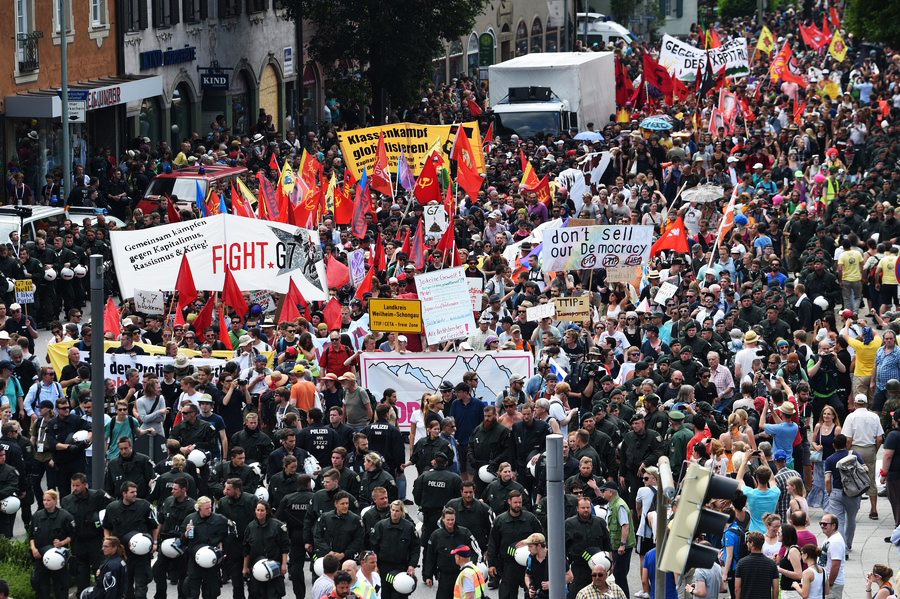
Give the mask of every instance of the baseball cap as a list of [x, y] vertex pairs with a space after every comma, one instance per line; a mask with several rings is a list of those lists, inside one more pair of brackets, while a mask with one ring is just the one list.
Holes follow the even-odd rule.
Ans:
[[459, 555], [463, 557], [470, 557], [473, 553], [472, 549], [467, 545], [459, 545], [454, 549], [450, 551], [451, 555]]
[[788, 453], [784, 450], [776, 450], [773, 455], [773, 460], [776, 462], [788, 462]]

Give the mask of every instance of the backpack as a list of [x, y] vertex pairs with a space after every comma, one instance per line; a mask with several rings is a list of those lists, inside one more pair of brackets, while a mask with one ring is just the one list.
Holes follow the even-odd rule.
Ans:
[[[725, 529], [725, 535], [723, 539], [723, 546], [719, 551], [719, 563], [724, 569], [726, 560], [726, 541], [729, 531], [736, 538], [735, 542], [731, 544], [733, 551], [732, 563], [728, 575], [731, 577], [736, 570], [737, 564], [741, 559], [749, 554], [749, 549], [747, 548], [746, 537], [747, 529], [734, 519]], [[747, 523], [749, 526], [749, 517]]]
[[839, 460], [836, 465], [843, 489], [844, 494], [850, 497], [858, 497], [865, 493], [869, 487], [868, 469], [866, 465], [859, 462], [855, 453], [850, 452], [846, 457]]

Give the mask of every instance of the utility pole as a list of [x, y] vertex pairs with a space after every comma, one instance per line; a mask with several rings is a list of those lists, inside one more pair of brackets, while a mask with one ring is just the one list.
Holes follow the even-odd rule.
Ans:
[[63, 171], [63, 180], [60, 186], [61, 197], [60, 202], [65, 203], [72, 182], [71, 167], [71, 154], [69, 124], [68, 95], [67, 37], [68, 29], [68, 0], [58, 0], [59, 11], [60, 41], [61, 92], [62, 155]]
[[91, 301], [91, 322], [93, 337], [90, 350], [91, 368], [92, 428], [92, 475], [91, 486], [101, 489], [105, 474], [106, 443], [104, 437], [105, 394], [104, 365], [104, 275], [103, 256], [94, 254], [89, 257]]
[[564, 599], [566, 594], [566, 585], [565, 576], [566, 572], [565, 557], [566, 553], [564, 538], [565, 516], [564, 512], [563, 465], [562, 436], [558, 434], [552, 434], [546, 437], [546, 457], [547, 495], [548, 517], [547, 521], [549, 591], [549, 599]]
[[[667, 530], [667, 503], [675, 498], [675, 486], [669, 461], [667, 457], [659, 457], [657, 465], [659, 475], [657, 481], [657, 489], [656, 498], [657, 502], [656, 513], [656, 541], [657, 563], [658, 565], [664, 543]], [[665, 599], [666, 593], [666, 573], [657, 567], [655, 571], [655, 597], [650, 599]]]

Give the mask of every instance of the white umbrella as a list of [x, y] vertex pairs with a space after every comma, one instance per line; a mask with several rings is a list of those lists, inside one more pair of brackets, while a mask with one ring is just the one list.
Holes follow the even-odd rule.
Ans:
[[683, 201], [688, 202], [707, 203], [717, 201], [723, 197], [724, 193], [723, 187], [714, 185], [701, 185], [683, 191], [681, 195]]

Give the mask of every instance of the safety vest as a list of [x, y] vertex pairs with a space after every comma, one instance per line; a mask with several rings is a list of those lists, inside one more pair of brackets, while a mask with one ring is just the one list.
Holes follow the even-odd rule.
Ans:
[[461, 569], [457, 578], [453, 592], [453, 599], [462, 599], [463, 595], [463, 581], [467, 579], [471, 580], [475, 589], [475, 599], [483, 599], [485, 596], [485, 581], [480, 571], [470, 562]]
[[[628, 533], [627, 537], [626, 548], [633, 548], [636, 542], [634, 532], [634, 527], [631, 520], [631, 512], [622, 498], [617, 494], [615, 498], [608, 504], [608, 528], [614, 551], [617, 548], [621, 540], [621, 530], [624, 524], [628, 524]], [[625, 507], [628, 517], [628, 522], [618, 522], [619, 513], [619, 506]]]

